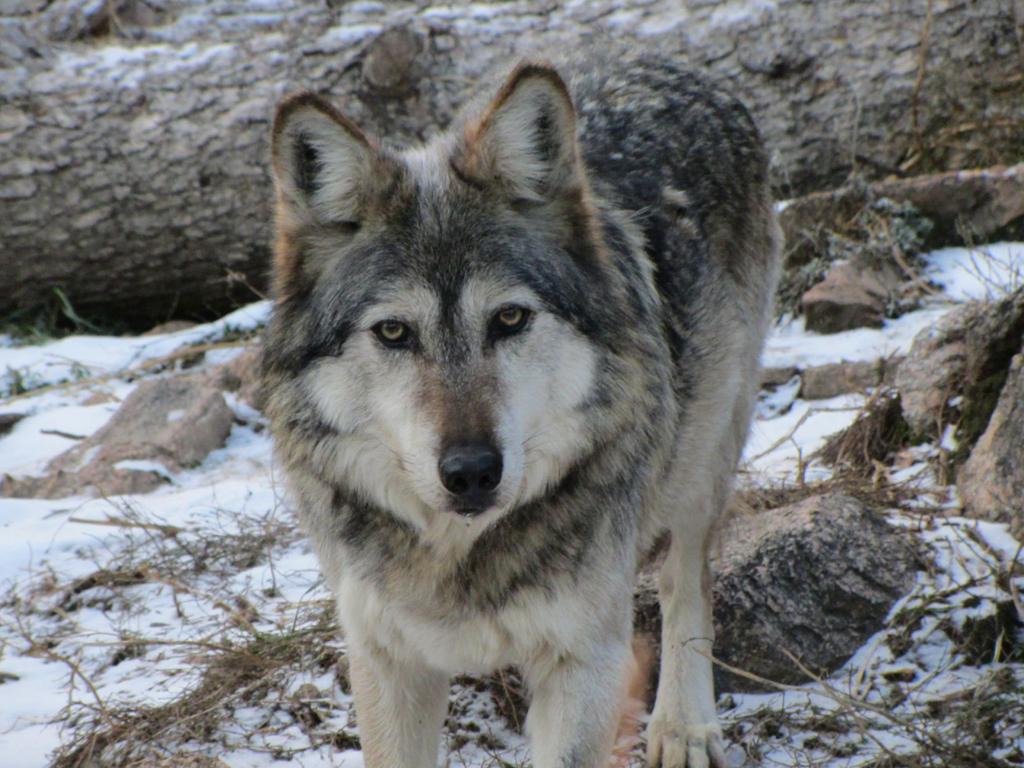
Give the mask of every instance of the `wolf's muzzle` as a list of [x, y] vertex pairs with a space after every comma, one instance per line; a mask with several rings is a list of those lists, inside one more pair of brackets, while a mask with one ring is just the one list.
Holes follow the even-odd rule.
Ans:
[[503, 464], [501, 453], [492, 445], [482, 442], [453, 444], [444, 453], [439, 463], [439, 473], [443, 485], [454, 497], [454, 509], [461, 514], [472, 515], [480, 514], [493, 504], [495, 492], [501, 481]]

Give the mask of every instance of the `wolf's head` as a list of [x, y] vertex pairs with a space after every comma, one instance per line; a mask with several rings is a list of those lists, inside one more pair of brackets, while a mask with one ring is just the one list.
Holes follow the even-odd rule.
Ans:
[[312, 439], [307, 455], [324, 478], [423, 528], [439, 517], [460, 515], [483, 524], [556, 486], [599, 438], [589, 414], [616, 397], [605, 377], [621, 323], [613, 278], [577, 145], [575, 111], [566, 86], [552, 68], [526, 64], [515, 71], [490, 103], [423, 148], [396, 150], [377, 143], [324, 101], [310, 94], [294, 95], [280, 104], [273, 127], [273, 167], [277, 195], [276, 306], [268, 337], [267, 364], [270, 379], [279, 382], [276, 409], [290, 426]]

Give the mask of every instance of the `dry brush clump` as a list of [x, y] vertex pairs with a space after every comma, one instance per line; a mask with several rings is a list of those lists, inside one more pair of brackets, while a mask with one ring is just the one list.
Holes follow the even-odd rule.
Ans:
[[907, 444], [910, 438], [910, 431], [903, 417], [899, 393], [887, 388], [880, 388], [871, 395], [853, 424], [829, 438], [817, 455], [824, 463], [863, 476], [874, 476], [896, 452]]
[[[169, 764], [185, 755], [195, 766], [213, 765], [206, 756], [253, 741], [247, 748], [282, 757], [326, 744], [335, 749], [358, 748], [353, 732], [335, 727], [343, 705], [334, 701], [334, 692], [347, 690], [347, 670], [330, 600], [322, 594], [294, 602], [277, 591], [272, 561], [294, 548], [300, 536], [291, 520], [275, 508], [261, 514], [207, 509], [200, 524], [177, 525], [146, 515], [127, 503], [119, 503], [107, 518], [72, 517], [70, 522], [116, 528], [120, 535], [83, 555], [94, 560], [94, 571], [64, 580], [49, 568], [12, 587], [2, 602], [11, 620], [0, 627], [0, 640], [13, 652], [37, 656], [68, 668], [68, 702], [55, 719], [62, 723], [63, 745], [52, 758], [55, 768], [128, 767]], [[140, 631], [132, 616], [172, 612], [173, 631]], [[271, 583], [249, 595], [237, 588], [239, 574], [268, 568]], [[133, 675], [144, 674], [149, 692], [144, 698], [111, 692]], [[235, 721], [238, 710], [263, 709], [266, 721], [251, 724], [251, 733], [240, 733]], [[290, 730], [306, 734], [302, 745], [272, 737]], [[106, 629], [79, 619], [86, 611], [106, 617]], [[325, 693], [307, 683], [311, 677], [333, 688]], [[170, 679], [170, 697], [160, 692]]]
[[858, 267], [881, 275], [888, 290], [886, 315], [893, 317], [915, 308], [920, 298], [931, 290], [921, 276], [922, 266], [920, 255], [927, 245], [935, 245], [929, 236], [934, 227], [932, 220], [906, 201], [898, 202], [883, 196], [866, 184], [856, 182], [827, 195], [819, 194], [791, 202], [780, 217], [786, 236], [786, 265], [777, 294], [777, 311], [799, 313], [801, 298], [810, 288], [823, 280], [834, 262], [850, 261]]

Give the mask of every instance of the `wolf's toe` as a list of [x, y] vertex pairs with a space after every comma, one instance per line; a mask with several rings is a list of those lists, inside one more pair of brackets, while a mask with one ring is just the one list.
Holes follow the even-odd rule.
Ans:
[[726, 760], [720, 727], [716, 724], [699, 724], [691, 725], [667, 723], [663, 721], [652, 721], [648, 734], [647, 759], [649, 768], [727, 768]]

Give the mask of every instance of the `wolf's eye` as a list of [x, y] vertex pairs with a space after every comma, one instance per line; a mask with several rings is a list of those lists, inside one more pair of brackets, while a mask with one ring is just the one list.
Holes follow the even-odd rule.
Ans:
[[524, 329], [531, 314], [529, 310], [521, 306], [511, 305], [500, 309], [493, 317], [490, 326], [491, 337], [499, 338], [516, 334]]
[[372, 329], [379, 341], [387, 347], [396, 348], [407, 347], [411, 341], [412, 337], [411, 329], [405, 324], [394, 320], [385, 320], [375, 325]]

